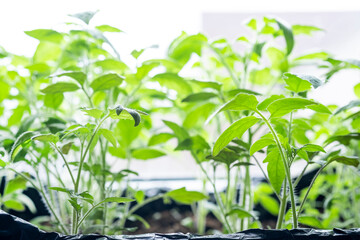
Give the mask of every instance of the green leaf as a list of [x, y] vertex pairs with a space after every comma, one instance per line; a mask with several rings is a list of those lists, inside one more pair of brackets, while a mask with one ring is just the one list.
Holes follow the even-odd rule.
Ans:
[[262, 111], [266, 110], [269, 105], [273, 102], [279, 99], [285, 98], [285, 96], [283, 95], [273, 95], [267, 98], [257, 105], [257, 109]]
[[238, 219], [248, 218], [251, 217], [256, 219], [256, 215], [255, 217], [251, 212], [244, 210], [244, 209], [237, 206], [235, 207], [233, 207], [231, 211], [226, 214], [227, 216], [236, 215]]
[[59, 141], [59, 137], [53, 134], [38, 134], [40, 135], [36, 135], [31, 138], [31, 140], [35, 140], [45, 142], [50, 142], [55, 144], [56, 143]]
[[299, 150], [301, 149], [308, 152], [322, 152], [326, 153], [327, 152], [323, 149], [324, 148], [320, 146], [315, 144], [307, 144], [303, 146], [302, 146]]
[[145, 192], [141, 190], [138, 191], [137, 190], [134, 196], [137, 202], [138, 203], [142, 203], [144, 201], [145, 197]]
[[66, 155], [67, 154], [68, 154], [73, 144], [73, 142], [69, 142], [61, 146], [61, 152]]
[[67, 194], [71, 195], [75, 192], [74, 191], [66, 188], [58, 187], [49, 187], [50, 190], [54, 190], [55, 191], [67, 193]]
[[172, 89], [176, 91], [180, 94], [187, 94], [191, 92], [192, 90], [191, 86], [185, 81], [185, 79], [179, 76], [175, 73], [162, 73], [154, 76], [151, 80], [153, 81], [157, 81], [160, 85], [169, 89]]
[[5, 82], [0, 80], [0, 103], [5, 99], [7, 98], [10, 92], [10, 85]]
[[98, 91], [105, 90], [115, 87], [121, 84], [124, 78], [114, 73], [111, 73], [100, 76], [91, 82], [90, 86], [94, 91], [94, 92]]
[[86, 11], [88, 12], [83, 12], [69, 15], [69, 16], [74, 17], [81, 20], [82, 21], [88, 25], [90, 21], [98, 11]]
[[273, 102], [269, 105], [267, 109], [271, 114], [271, 118], [277, 117], [281, 117], [295, 110], [304, 109], [308, 106], [311, 105], [316, 105], [317, 103], [313, 101], [301, 98], [285, 98], [283, 99], [279, 99]]
[[236, 152], [229, 148], [226, 147], [222, 149], [216, 156], [212, 155], [207, 156], [206, 159], [211, 159], [215, 161], [216, 162], [223, 163], [227, 165], [230, 169], [231, 164], [232, 164], [241, 158], [241, 154]]
[[339, 135], [333, 136], [329, 138], [325, 141], [325, 144], [329, 144], [335, 141], [337, 141], [342, 144], [346, 146], [348, 146], [349, 145], [351, 140], [360, 140], [360, 133], [348, 133], [350, 134], [343, 135]]
[[206, 124], [217, 114], [222, 111], [230, 110], [232, 111], [251, 110], [256, 110], [256, 105], [257, 107], [258, 102], [255, 96], [254, 95], [246, 94], [241, 94], [243, 93], [239, 94], [233, 99], [226, 103], [217, 110], [207, 119], [205, 124]]
[[12, 161], [20, 150], [21, 145], [25, 144], [31, 140], [31, 139], [35, 134], [34, 132], [28, 131], [23, 133], [15, 140], [15, 141], [11, 149], [10, 154], [10, 160]]
[[97, 119], [100, 119], [103, 114], [103, 111], [100, 110], [95, 108], [81, 108], [81, 111], [85, 112], [86, 114], [87, 115]]
[[270, 213], [275, 216], [277, 216], [279, 209], [279, 205], [278, 201], [271, 197], [266, 195], [262, 195], [260, 198], [260, 204]]
[[178, 150], [194, 150], [195, 152], [199, 151], [203, 152], [207, 149], [211, 149], [210, 148], [209, 144], [205, 141], [206, 140], [199, 135], [197, 135], [186, 139], [178, 144], [179, 145], [175, 148], [176, 152]]
[[183, 32], [183, 33], [170, 44], [168, 51], [168, 56], [172, 59], [173, 59], [177, 61], [182, 65], [186, 65], [185, 64], [190, 58], [193, 53], [197, 54], [197, 55], [201, 56], [202, 48], [204, 46], [206, 46], [207, 42], [207, 38], [203, 34], [189, 35]]
[[98, 25], [100, 26], [96, 26], [95, 28], [102, 32], [124, 32], [119, 29], [109, 25]]
[[251, 145], [250, 151], [250, 155], [252, 155], [256, 152], [270, 145], [274, 145], [275, 143], [275, 141], [273, 139], [263, 138], [261, 139], [260, 139], [255, 142]]
[[117, 106], [117, 107], [113, 109], [109, 109], [110, 111], [110, 117], [113, 119], [123, 119], [134, 120], [135, 124], [134, 125], [135, 127], [139, 125], [141, 120], [141, 116], [139, 115], [146, 115], [148, 114], [141, 111], [123, 107], [120, 105]]
[[183, 122], [183, 127], [187, 128], [188, 129], [192, 129], [197, 126], [200, 125], [202, 125], [204, 121], [205, 121], [214, 110], [216, 108], [216, 104], [209, 102], [207, 103], [206, 103], [194, 108], [186, 114], [186, 116]]
[[318, 103], [319, 104], [307, 106], [307, 108], [319, 113], [332, 114], [332, 113], [327, 107], [322, 104]]
[[292, 26], [292, 30], [294, 34], [294, 35], [298, 35], [302, 34], [309, 35], [311, 36], [313, 32], [322, 31], [324, 30], [322, 29], [314, 26], [304, 25], [294, 25]]
[[291, 53], [294, 46], [294, 38], [293, 33], [291, 28], [287, 23], [282, 20], [278, 19], [275, 19], [275, 20], [279, 27], [282, 31], [284, 35], [285, 41], [286, 41], [287, 55], [288, 55]]
[[254, 19], [250, 19], [246, 25], [255, 31], [257, 30], [257, 23], [256, 19], [252, 18]]
[[360, 106], [360, 100], [356, 100], [352, 101], [348, 104], [338, 109], [334, 114], [335, 115], [336, 115], [340, 113], [350, 109], [356, 107]]
[[217, 95], [217, 94], [209, 92], [201, 92], [199, 93], [191, 94], [187, 96], [187, 97], [182, 100], [182, 102], [190, 102], [205, 101], [218, 96]]
[[152, 146], [167, 142], [169, 140], [175, 137], [173, 134], [167, 133], [161, 133], [154, 135], [149, 139], [148, 146]]
[[174, 133], [177, 139], [178, 137], [179, 142], [181, 142], [186, 139], [189, 138], [189, 134], [188, 133], [184, 128], [173, 122], [165, 120], [163, 120], [164, 124], [170, 128]]
[[284, 180], [285, 178], [285, 171], [284, 164], [281, 157], [279, 150], [276, 148], [268, 153], [266, 157], [263, 162], [265, 163], [268, 162], [267, 169], [268, 174], [270, 182], [274, 188], [274, 189], [279, 195]]
[[100, 130], [99, 128], [99, 133], [105, 137], [116, 149], [117, 146], [117, 142], [113, 132], [107, 129], [101, 128]]
[[25, 206], [20, 202], [16, 200], [12, 199], [8, 199], [10, 200], [7, 200], [3, 203], [6, 208], [8, 209], [12, 209], [16, 211], [23, 211], [25, 210]]
[[6, 185], [5, 187], [4, 194], [5, 196], [9, 194], [13, 193], [19, 190], [24, 190], [26, 189], [26, 185], [27, 181], [25, 178], [18, 176], [20, 177], [15, 177], [15, 178], [10, 180]]
[[198, 201], [200, 201], [208, 198], [207, 196], [200, 192], [194, 191], [189, 191], [184, 187], [182, 188], [170, 191], [167, 194], [166, 192], [166, 196], [178, 202], [185, 204], [192, 204]]
[[248, 129], [259, 121], [259, 119], [253, 116], [248, 116], [250, 117], [245, 117], [235, 122], [222, 133], [216, 141], [213, 150], [213, 155], [215, 156], [225, 147], [236, 137], [241, 138], [241, 137]]
[[312, 85], [315, 89], [316, 88], [322, 85], [322, 81], [317, 78], [313, 76], [307, 75], [300, 75], [289, 73], [284, 73], [284, 79], [287, 84], [286, 88], [292, 91], [297, 93], [305, 91], [310, 90]]
[[308, 216], [300, 216], [298, 220], [299, 222], [300, 223], [307, 226], [312, 227], [319, 229], [323, 229], [324, 228], [322, 224], [319, 220], [314, 217]]
[[[354, 88], [354, 92], [357, 97], [360, 98], [360, 83], [359, 83], [355, 85]], [[1, 103], [1, 99], [0, 101]]]
[[75, 80], [82, 85], [84, 84], [87, 78], [86, 74], [82, 72], [76, 71], [78, 72], [75, 71], [71, 72], [67, 72], [63, 73], [53, 76], [50, 77], [62, 77], [64, 76], [69, 77]]
[[2, 167], [2, 168], [6, 166], [7, 165], [6, 162], [1, 159], [0, 160], [0, 167]]
[[54, 94], [59, 93], [70, 92], [78, 90], [80, 88], [77, 84], [65, 82], [58, 82], [54, 84], [52, 84], [48, 86], [44, 89], [40, 90], [42, 93], [47, 94]]
[[147, 148], [140, 148], [142, 149], [137, 149], [133, 151], [132, 152], [132, 157], [137, 158], [135, 159], [146, 160], [161, 157], [167, 155], [163, 152], [155, 149]]
[[204, 81], [194, 80], [189, 80], [189, 82], [190, 82], [197, 85], [198, 86], [203, 89], [205, 88], [209, 88], [214, 89], [218, 91], [220, 91], [222, 84], [217, 82]]
[[329, 56], [329, 54], [325, 52], [314, 52], [316, 53], [311, 53], [304, 55], [298, 57], [294, 59], [295, 61], [304, 60], [308, 60], [317, 59], [324, 60], [328, 58]]
[[359, 157], [357, 156], [334, 156], [328, 160], [328, 162], [332, 162], [335, 161], [343, 164], [346, 165], [357, 167], [358, 167], [359, 163]]
[[54, 94], [45, 94], [44, 101], [44, 105], [47, 107], [51, 108], [56, 109], [60, 106], [63, 101], [64, 97], [63, 93], [56, 93]]
[[109, 71], [113, 71], [120, 74], [121, 73], [123, 73], [127, 68], [128, 70], [128, 66], [124, 63], [118, 60], [112, 59], [106, 59], [104, 60], [95, 62], [94, 65], [100, 67], [104, 70]]
[[124, 203], [136, 201], [134, 199], [123, 197], [108, 197], [106, 198], [101, 202], [109, 202]]
[[40, 41], [45, 41], [52, 42], [58, 44], [62, 42], [63, 38], [62, 34], [53, 30], [49, 29], [37, 29], [35, 30], [29, 31], [25, 31], [25, 33], [29, 36], [37, 39]]

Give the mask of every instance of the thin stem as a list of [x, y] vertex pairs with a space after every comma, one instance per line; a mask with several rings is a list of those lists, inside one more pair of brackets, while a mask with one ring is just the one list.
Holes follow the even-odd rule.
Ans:
[[279, 215], [277, 220], [276, 229], [281, 229], [286, 209], [287, 201], [287, 193], [286, 189], [287, 187], [287, 183], [286, 179], [284, 180], [283, 193], [282, 200], [280, 202]]
[[327, 163], [323, 165], [317, 172], [313, 178], [311, 182], [303, 199], [299, 207], [297, 214], [297, 218], [299, 218], [300, 215], [305, 202], [306, 201], [311, 189], [313, 186], [316, 179], [320, 173], [329, 163]]
[[75, 180], [73, 176], [72, 172], [68, 163], [65, 157], [58, 147], [57, 148], [56, 144], [51, 144], [58, 153], [59, 153], [63, 160], [69, 173], [74, 186], [75, 186]]
[[239, 88], [240, 87], [240, 83], [238, 78], [235, 75], [228, 64], [224, 58], [214, 47], [209, 44], [208, 46], [218, 57], [220, 61], [226, 69], [228, 72], [231, 78], [236, 86], [237, 87]]
[[212, 186], [214, 191], [214, 195], [217, 203], [218, 203], [221, 214], [223, 215], [225, 226], [229, 233], [233, 232], [231, 226], [228, 221], [226, 215], [224, 206], [222, 201], [221, 198], [220, 198], [215, 185], [215, 182], [213, 182], [207, 172], [202, 165], [196, 154], [192, 151], [191, 152], [191, 153], [194, 158], [196, 162], [200, 167], [201, 170], [204, 174]]
[[282, 147], [279, 139], [275, 131], [268, 120], [267, 120], [261, 112], [257, 110], [254, 111], [261, 117], [268, 127], [272, 134], [275, 140], [281, 156], [282, 158], [286, 174], [286, 176], [289, 186], [290, 195], [292, 212], [293, 216], [293, 228], [297, 228], [298, 224], [296, 214], [296, 209], [295, 196], [293, 187], [292, 182], [290, 171], [285, 155], [284, 151]]
[[[8, 168], [25, 179], [38, 191], [39, 191], [44, 199], [47, 206], [58, 223], [61, 229], [65, 234], [69, 234], [68, 230], [57, 215], [54, 209], [50, 203], [46, 195], [43, 187], [41, 183], [41, 181], [37, 181], [40, 183], [40, 187], [36, 186], [36, 185], [32, 180], [32, 179], [23, 174], [24, 173], [19, 172], [12, 168]], [[37, 177], [38, 175], [36, 171]]]
[[279, 201], [281, 201], [281, 199], [280, 195], [276, 192], [274, 188], [270, 182], [269, 178], [268, 177], [260, 164], [257, 158], [253, 155], [252, 157], [253, 157], [256, 163], [260, 169], [262, 173], [268, 184], [269, 184], [273, 191], [276, 195]]
[[309, 165], [309, 162], [307, 162], [304, 168], [300, 174], [297, 178], [295, 182], [294, 183], [294, 187], [295, 189], [302, 178], [305, 173], [306, 170]]

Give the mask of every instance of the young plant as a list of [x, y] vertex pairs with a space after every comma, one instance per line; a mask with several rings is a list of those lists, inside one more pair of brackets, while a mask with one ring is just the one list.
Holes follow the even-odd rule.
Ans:
[[[313, 86], [318, 87], [321, 81], [314, 77], [297, 75], [288, 73], [283, 75], [286, 83], [286, 87], [290, 92], [292, 96], [299, 95], [296, 97], [289, 97], [273, 95], [259, 103], [258, 99], [254, 95], [246, 94], [239, 94], [232, 100], [226, 103], [213, 114], [213, 116], [223, 111], [249, 111], [250, 115], [242, 118], [235, 122], [222, 133], [216, 141], [213, 150], [213, 155], [216, 156], [235, 138], [239, 138], [250, 128], [260, 121], [265, 124], [269, 132], [265, 134], [258, 140], [251, 145], [249, 153], [251, 155], [267, 146], [267, 154], [263, 162], [268, 163], [267, 168], [267, 177], [276, 194], [281, 201], [278, 217], [277, 228], [282, 228], [288, 199], [290, 198], [291, 205], [292, 227], [297, 228], [301, 213], [308, 194], [316, 178], [322, 170], [332, 162], [336, 161], [348, 165], [358, 166], [359, 162], [358, 157], [348, 157], [339, 155], [339, 151], [335, 151], [322, 158], [320, 163], [321, 167], [313, 179], [304, 197], [299, 206], [296, 205], [294, 187], [302, 177], [302, 173], [295, 181], [293, 181], [290, 169], [297, 156], [306, 160], [305, 170], [308, 165], [316, 162], [313, 158], [316, 154], [309, 158], [308, 153], [318, 152], [326, 152], [321, 146], [309, 143], [299, 147], [293, 146], [292, 125], [294, 120], [293, 111], [304, 109], [309, 109], [320, 113], [331, 114], [328, 108], [323, 105], [302, 97], [304, 92], [308, 91]], [[290, 115], [289, 120], [282, 118], [287, 115]]]

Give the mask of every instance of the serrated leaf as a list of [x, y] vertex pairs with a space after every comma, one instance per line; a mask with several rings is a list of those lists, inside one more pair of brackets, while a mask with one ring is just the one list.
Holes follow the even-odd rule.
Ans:
[[212, 98], [217, 97], [217, 94], [209, 92], [199, 92], [201, 93], [196, 93], [188, 95], [187, 97], [182, 100], [182, 102], [192, 102], [203, 101], [208, 100]]
[[5, 186], [5, 189], [3, 195], [7, 195], [17, 191], [20, 190], [24, 190], [26, 189], [26, 185], [27, 181], [25, 178], [21, 177], [15, 177], [15, 178], [10, 180]]
[[273, 139], [263, 138], [261, 139], [260, 139], [253, 143], [250, 148], [250, 155], [252, 155], [256, 152], [270, 145], [274, 145], [275, 143], [275, 141]]
[[93, 92], [99, 91], [106, 90], [117, 86], [121, 84], [124, 78], [114, 73], [110, 73], [101, 76], [95, 79], [91, 82], [90, 87], [95, 91]]
[[213, 150], [213, 155], [215, 156], [227, 145], [236, 137], [241, 138], [241, 137], [248, 129], [259, 121], [259, 119], [253, 116], [248, 116], [250, 117], [245, 117], [236, 121], [222, 133], [216, 141]]
[[146, 115], [148, 114], [141, 111], [123, 107], [120, 105], [117, 106], [117, 107], [113, 109], [109, 109], [110, 111], [110, 117], [113, 119], [123, 119], [134, 120], [135, 124], [134, 125], [135, 127], [139, 125], [141, 120], [141, 116], [139, 115]]
[[287, 55], [289, 55], [291, 53], [294, 46], [294, 38], [293, 33], [291, 27], [287, 24], [289, 23], [284, 22], [284, 21], [277, 18], [275, 20], [279, 27], [282, 31], [286, 42]]
[[299, 223], [300, 223], [307, 226], [312, 227], [319, 229], [323, 229], [324, 228], [322, 224], [319, 220], [314, 217], [308, 216], [300, 216], [298, 219]]
[[88, 12], [83, 12], [69, 15], [69, 16], [74, 17], [79, 19], [88, 25], [90, 21], [98, 11], [86, 11]]
[[101, 128], [100, 130], [99, 128], [99, 133], [105, 137], [116, 149], [117, 146], [117, 142], [113, 132], [107, 129]]
[[163, 152], [155, 149], [145, 148], [140, 148], [142, 149], [137, 149], [133, 151], [132, 152], [132, 157], [138, 159], [142, 160], [146, 160], [161, 157], [167, 155]]
[[96, 26], [95, 28], [102, 32], [124, 32], [119, 29], [115, 27], [108, 25], [98, 25], [100, 26]]
[[322, 31], [324, 30], [322, 29], [314, 26], [306, 25], [294, 25], [292, 26], [292, 30], [294, 34], [294, 35], [298, 35], [302, 34], [309, 35], [311, 36], [313, 32]]
[[284, 73], [284, 79], [287, 84], [286, 88], [290, 90], [297, 93], [305, 91], [310, 90], [312, 85], [315, 89], [316, 88], [322, 85], [322, 84], [321, 80], [313, 76], [307, 75], [303, 75], [288, 73]]
[[308, 106], [311, 105], [316, 105], [317, 103], [313, 101], [307, 99], [299, 98], [286, 98], [282, 99], [279, 99], [273, 102], [269, 105], [267, 109], [271, 114], [271, 118], [277, 117], [281, 117], [295, 110], [304, 109]]
[[226, 103], [217, 110], [207, 119], [205, 124], [206, 124], [217, 114], [222, 111], [230, 110], [232, 111], [251, 110], [256, 110], [256, 105], [257, 107], [258, 102], [255, 96], [254, 95], [246, 94], [241, 93], [236, 96], [233, 99]]
[[70, 92], [78, 90], [80, 88], [77, 84], [65, 82], [58, 82], [54, 84], [52, 84], [41, 90], [40, 91], [45, 94], [54, 94], [59, 93]]
[[102, 202], [110, 202], [123, 203], [136, 201], [134, 199], [123, 197], [109, 197], [105, 198]]
[[189, 134], [188, 133], [184, 128], [173, 122], [165, 120], [163, 120], [164, 124], [170, 128], [174, 133], [174, 134], [179, 141], [180, 142], [186, 139], [187, 138], [189, 138]]
[[345, 165], [349, 165], [351, 166], [358, 167], [359, 163], [359, 157], [357, 156], [334, 156], [329, 159], [328, 162], [332, 162], [335, 161], [341, 163]]
[[82, 85], [85, 83], [87, 77], [85, 73], [77, 71], [72, 71], [74, 72], [68, 72], [62, 73], [51, 77], [62, 77], [64, 76], [69, 77], [75, 80]]
[[100, 110], [95, 108], [81, 108], [81, 111], [85, 112], [86, 114], [87, 115], [97, 119], [100, 119], [103, 113], [104, 112]]
[[184, 78], [181, 77], [175, 73], [162, 73], [154, 76], [151, 80], [154, 81], [158, 82], [160, 85], [169, 89], [172, 89], [176, 91], [180, 94], [189, 94], [192, 90], [191, 86], [186, 82]]
[[7, 200], [3, 202], [4, 206], [8, 209], [12, 209], [16, 211], [23, 211], [25, 210], [25, 206], [20, 202], [14, 199], [11, 199]]
[[54, 94], [45, 94], [44, 101], [44, 105], [47, 107], [51, 108], [56, 109], [60, 106], [63, 101], [64, 97], [63, 93], [56, 93]]
[[167, 133], [158, 133], [160, 134], [152, 135], [153, 136], [149, 139], [148, 146], [152, 146], [167, 142], [169, 140], [175, 137], [173, 134]]
[[28, 131], [23, 133], [15, 140], [15, 141], [11, 149], [10, 154], [10, 160], [12, 161], [18, 152], [19, 152], [21, 145], [31, 140], [31, 139], [35, 134], [34, 132]]
[[59, 141], [59, 137], [53, 134], [39, 134], [34, 136], [30, 139], [33, 140], [34, 140], [46, 142], [57, 143]]
[[37, 39], [40, 41], [45, 41], [52, 42], [58, 44], [62, 42], [63, 38], [62, 34], [53, 30], [49, 29], [37, 29], [35, 30], [29, 31], [25, 31], [25, 33], [29, 36]]
[[182, 188], [170, 191], [165, 195], [176, 201], [185, 204], [190, 204], [209, 198], [203, 194], [203, 193], [195, 191], [189, 191], [184, 187]]
[[255, 217], [251, 212], [247, 211], [242, 208], [238, 207], [235, 207], [231, 209], [231, 211], [226, 214], [227, 216], [236, 215], [238, 219], [248, 218], [251, 217], [256, 219], [256, 215]]
[[324, 148], [320, 146], [315, 144], [307, 144], [303, 146], [299, 149], [299, 150], [301, 149], [308, 152], [322, 152], [326, 153], [327, 152], [323, 149]]
[[356, 107], [360, 106], [360, 100], [356, 100], [352, 101], [348, 104], [338, 109], [334, 114], [335, 115], [336, 115], [340, 113], [350, 109]]
[[262, 111], [266, 110], [269, 105], [273, 102], [279, 99], [285, 98], [285, 96], [283, 95], [273, 95], [265, 99], [260, 103], [257, 105], [257, 109]]
[[279, 195], [284, 180], [285, 178], [285, 169], [283, 161], [280, 154], [279, 150], [276, 148], [269, 152], [263, 162], [265, 163], [267, 162], [268, 163], [267, 168], [268, 175], [270, 182], [274, 188], [274, 189]]

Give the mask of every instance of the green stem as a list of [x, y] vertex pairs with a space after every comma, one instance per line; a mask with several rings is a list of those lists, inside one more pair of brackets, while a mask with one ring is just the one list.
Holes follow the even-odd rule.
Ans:
[[305, 173], [306, 170], [309, 165], [309, 162], [307, 162], [306, 165], [300, 174], [297, 178], [295, 182], [294, 183], [294, 187], [295, 189], [302, 178]]
[[238, 78], [235, 75], [228, 64], [224, 58], [214, 47], [209, 44], [208, 46], [218, 57], [223, 66], [225, 67], [234, 83], [238, 88], [240, 87], [240, 83]]
[[313, 186], [316, 179], [320, 173], [329, 163], [327, 163], [323, 165], [317, 172], [313, 178], [311, 182], [303, 199], [298, 209], [297, 216], [298, 219], [300, 215], [305, 202], [306, 202], [306, 201], [311, 189]]
[[282, 225], [285, 214], [287, 202], [287, 189], [286, 191], [287, 186], [287, 182], [288, 181], [284, 180], [283, 193], [282, 200], [281, 198], [279, 212], [276, 227], [276, 229], [281, 229], [282, 227]]
[[[42, 183], [41, 185], [41, 181], [38, 181], [40, 185], [40, 187], [36, 186], [36, 184], [32, 181], [33, 180], [20, 172], [16, 171], [15, 169], [9, 168], [9, 169], [22, 177], [28, 181], [36, 190], [40, 192], [40, 193], [44, 199], [47, 206], [51, 212], [53, 216], [59, 225], [64, 234], [69, 234], [68, 230], [67, 229], [58, 216], [51, 204], [46, 195]], [[38, 176], [37, 172], [36, 173]]]
[[196, 154], [195, 154], [192, 150], [191, 153], [194, 158], [196, 162], [199, 166], [201, 170], [212, 186], [214, 191], [214, 195], [217, 203], [218, 203], [219, 208], [224, 220], [226, 230], [230, 233], [232, 233], [233, 232], [231, 226], [228, 221], [227, 218], [226, 214], [224, 209], [225, 209], [222, 201], [221, 198], [220, 198], [215, 185], [215, 182], [213, 182], [207, 172], [202, 165]]
[[58, 147], [57, 148], [56, 144], [51, 144], [54, 148], [60, 155], [62, 158], [69, 173], [74, 186], [75, 186], [75, 180], [73, 176], [72, 172], [68, 163], [65, 157]]
[[281, 156], [284, 165], [286, 176], [289, 186], [290, 197], [291, 201], [291, 205], [293, 217], [293, 228], [298, 228], [298, 224], [296, 214], [296, 206], [294, 190], [293, 188], [291, 176], [289, 167], [285, 156], [286, 156], [284, 152], [279, 139], [275, 131], [268, 120], [267, 120], [261, 112], [257, 110], [254, 111], [261, 117], [268, 127], [272, 134], [275, 140]]

